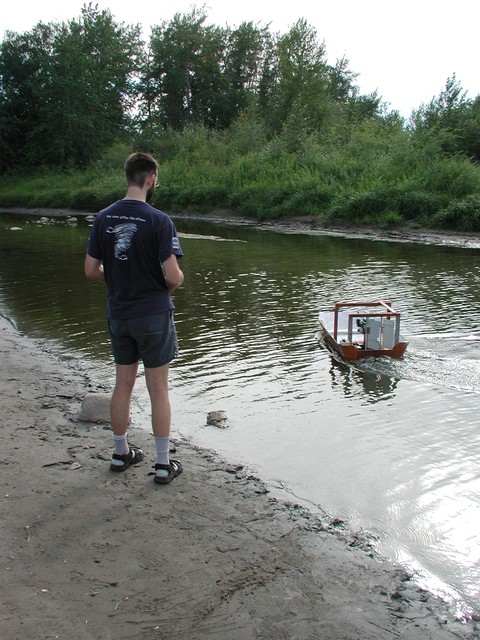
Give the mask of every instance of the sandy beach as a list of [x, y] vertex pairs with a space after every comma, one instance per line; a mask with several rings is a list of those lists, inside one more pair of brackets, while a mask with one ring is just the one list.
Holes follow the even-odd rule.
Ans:
[[273, 498], [263, 482], [238, 465], [222, 461], [214, 452], [202, 450], [186, 442], [175, 442], [176, 456], [184, 463], [185, 472], [169, 486], [157, 486], [152, 481], [153, 441], [144, 425], [130, 425], [131, 440], [146, 450], [146, 461], [122, 474], [110, 473], [111, 437], [108, 424], [78, 421], [81, 404], [86, 395], [105, 392], [75, 360], [58, 360], [43, 343], [20, 334], [8, 319], [0, 315], [0, 373], [2, 498], [1, 502], [2, 586], [0, 637], [10, 640], [70, 639], [177, 638], [182, 640], [319, 639], [365, 640], [395, 638], [417, 640], [479, 638], [478, 622], [457, 620], [451, 607], [419, 587], [405, 571], [378, 557], [366, 541], [335, 519], [321, 520], [298, 505]]

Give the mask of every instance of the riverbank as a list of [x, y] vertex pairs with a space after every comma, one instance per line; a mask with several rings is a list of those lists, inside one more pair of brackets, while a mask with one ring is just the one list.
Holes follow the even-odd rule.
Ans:
[[386, 229], [382, 229], [368, 226], [347, 226], [323, 225], [314, 218], [306, 217], [286, 218], [259, 222], [252, 219], [236, 215], [228, 211], [219, 211], [204, 215], [190, 214], [169, 214], [176, 219], [189, 218], [221, 223], [245, 225], [274, 230], [286, 233], [297, 233], [315, 235], [325, 235], [381, 241], [440, 245], [473, 249], [480, 248], [480, 234], [463, 232], [436, 230], [406, 226]]
[[174, 635], [181, 640], [251, 640], [256, 638], [333, 640], [378, 640], [391, 637], [418, 640], [479, 637], [477, 623], [456, 621], [452, 609], [419, 587], [402, 569], [378, 557], [367, 541], [334, 519], [320, 519], [295, 504], [273, 499], [264, 483], [239, 466], [222, 460], [213, 452], [202, 450], [182, 440], [174, 444], [186, 471], [170, 486], [156, 486], [152, 481], [153, 444], [145, 425], [131, 424], [131, 440], [146, 450], [146, 462], [119, 475], [108, 472], [112, 440], [107, 425], [79, 422], [78, 413], [85, 394], [105, 391], [78, 360], [58, 360], [43, 343], [20, 334], [8, 320], [0, 316], [0, 399], [2, 419], [0, 464], [4, 486], [0, 510], [4, 595], [1, 606], [0, 636], [14, 640], [37, 640], [41, 638], [166, 638]]
[[[314, 218], [308, 217], [284, 218], [259, 222], [254, 219], [239, 215], [227, 210], [222, 210], [204, 214], [168, 212], [173, 219], [199, 219], [209, 222], [230, 224], [275, 230], [286, 233], [295, 233], [325, 235], [381, 241], [440, 245], [473, 249], [480, 248], [480, 233], [435, 230], [405, 226], [386, 229], [364, 226], [346, 226], [322, 225]], [[44, 216], [53, 218], [80, 217], [92, 216], [92, 213], [73, 210], [37, 208], [0, 208], [0, 213], [14, 213], [20, 215], [34, 215], [40, 217]]]

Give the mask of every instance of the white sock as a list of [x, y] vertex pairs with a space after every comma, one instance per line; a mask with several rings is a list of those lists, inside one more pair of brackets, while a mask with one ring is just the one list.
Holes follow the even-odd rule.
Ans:
[[[157, 460], [157, 464], [169, 465], [170, 461], [169, 456], [169, 437], [163, 437], [155, 436], [156, 456]], [[161, 469], [156, 471], [156, 476], [167, 476], [169, 472]]]
[[[115, 452], [118, 455], [124, 455], [129, 453], [129, 447], [127, 437], [127, 432], [123, 435], [117, 435], [113, 434], [113, 440]], [[117, 465], [123, 465], [123, 461], [112, 459], [112, 464]]]

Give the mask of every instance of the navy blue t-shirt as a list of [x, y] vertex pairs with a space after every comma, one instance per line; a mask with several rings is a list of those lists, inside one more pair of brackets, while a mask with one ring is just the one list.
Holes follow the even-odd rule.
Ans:
[[133, 200], [119, 200], [98, 213], [95, 219], [88, 242], [87, 251], [90, 256], [103, 262], [104, 271], [108, 294], [108, 317], [123, 319], [136, 318], [160, 313], [174, 308], [162, 270], [162, 263], [173, 254], [179, 257], [183, 256], [174, 224], [168, 215], [141, 201]]

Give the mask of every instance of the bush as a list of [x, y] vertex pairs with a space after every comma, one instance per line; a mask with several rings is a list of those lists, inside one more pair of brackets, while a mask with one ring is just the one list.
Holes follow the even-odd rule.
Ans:
[[239, 189], [231, 195], [229, 202], [230, 208], [236, 209], [240, 212], [256, 218], [260, 220], [279, 218], [286, 214], [283, 206], [290, 194], [289, 190], [279, 186], [262, 184], [260, 185], [248, 185]]
[[475, 194], [466, 197], [462, 200], [452, 203], [440, 211], [437, 215], [433, 217], [432, 222], [433, 226], [461, 231], [475, 232], [480, 231], [480, 194]]
[[321, 185], [313, 187], [303, 187], [300, 184], [295, 190], [285, 197], [284, 201], [278, 205], [277, 210], [278, 214], [282, 215], [307, 216], [318, 216], [325, 212], [334, 200], [334, 194], [332, 189]]
[[90, 175], [112, 171], [122, 173], [124, 164], [127, 157], [134, 149], [132, 145], [124, 142], [119, 142], [105, 150], [97, 161], [91, 164], [87, 170]]
[[175, 207], [176, 197], [178, 193], [178, 189], [170, 185], [166, 185], [160, 182], [160, 186], [156, 190], [152, 201], [152, 205], [160, 209], [169, 209], [173, 210]]
[[227, 132], [227, 140], [232, 152], [241, 155], [247, 154], [253, 151], [260, 151], [267, 144], [267, 133], [265, 125], [259, 120], [254, 120], [250, 119], [246, 116], [240, 116], [231, 126]]
[[227, 207], [228, 195], [224, 188], [213, 186], [196, 186], [190, 188], [184, 189], [177, 192], [172, 199], [172, 206], [176, 209], [193, 209], [201, 213], [207, 211], [218, 208]]
[[446, 196], [439, 194], [415, 191], [408, 191], [399, 196], [398, 201], [398, 210], [402, 217], [408, 220], [427, 220], [439, 212], [446, 203]]
[[343, 216], [354, 222], [361, 223], [367, 221], [372, 221], [372, 218], [376, 218], [393, 210], [398, 210], [398, 194], [392, 190], [380, 190], [376, 191], [372, 191], [356, 194], [350, 197], [345, 203]]
[[375, 225], [382, 229], [387, 229], [393, 227], [402, 225], [404, 223], [404, 219], [401, 214], [397, 211], [392, 210], [379, 215], [374, 221]]
[[452, 199], [459, 199], [471, 194], [480, 193], [480, 168], [466, 159], [455, 157], [457, 158], [441, 158], [424, 165], [419, 177], [423, 187], [426, 191], [445, 195]]
[[108, 191], [103, 189], [99, 189], [97, 184], [90, 187], [85, 187], [78, 190], [73, 194], [69, 201], [68, 206], [69, 208], [91, 212], [95, 212], [104, 208], [113, 202], [123, 197], [123, 193], [119, 193], [118, 191]]

